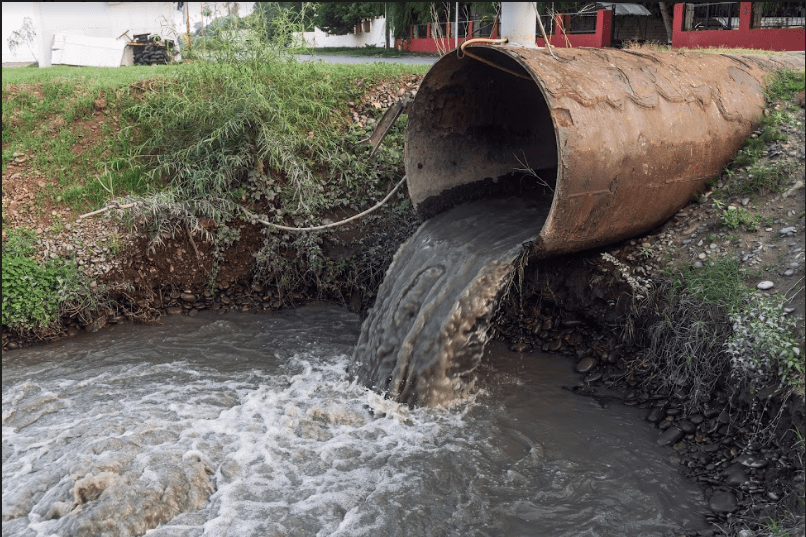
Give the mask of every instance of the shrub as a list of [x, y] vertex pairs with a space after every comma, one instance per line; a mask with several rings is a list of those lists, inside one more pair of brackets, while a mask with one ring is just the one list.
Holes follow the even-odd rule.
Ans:
[[17, 255], [4, 255], [2, 259], [2, 323], [14, 330], [34, 330], [47, 327], [55, 321], [59, 307], [56, 290], [64, 281], [65, 273], [55, 264], [40, 266], [31, 258]]
[[752, 381], [776, 374], [791, 384], [799, 382], [804, 370], [803, 356], [794, 338], [795, 321], [787, 316], [783, 309], [783, 302], [780, 297], [770, 298], [755, 293], [748, 295], [746, 308], [731, 313], [733, 335], [727, 340], [726, 345], [734, 374]]

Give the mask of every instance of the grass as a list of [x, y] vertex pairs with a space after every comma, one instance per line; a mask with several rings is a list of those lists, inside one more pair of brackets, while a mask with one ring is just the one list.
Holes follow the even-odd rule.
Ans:
[[723, 174], [728, 186], [716, 194], [723, 199], [735, 195], [776, 193], [784, 190], [793, 172], [793, 165], [780, 162], [763, 160], [767, 146], [772, 142], [787, 140], [787, 135], [782, 131], [782, 127], [793, 124], [794, 117], [787, 107], [795, 95], [806, 88], [806, 74], [802, 71], [795, 71], [788, 69], [780, 69], [768, 77], [765, 94], [768, 105], [756, 131], [746, 142], [733, 161]]
[[78, 67], [59, 65], [41, 69], [37, 68], [2, 68], [3, 86], [23, 84], [44, 84], [48, 82], [61, 81], [83, 82], [91, 88], [108, 89], [127, 85], [133, 82], [150, 78], [169, 76], [188, 67], [184, 64], [174, 64], [170, 65], [132, 66], [114, 68], [94, 67]]
[[661, 52], [692, 52], [722, 54], [749, 54], [774, 55], [789, 54], [784, 51], [775, 51], [759, 49], [734, 47], [726, 47], [726, 46], [694, 48], [688, 47], [678, 47], [672, 48], [666, 45], [655, 43], [645, 43], [641, 44], [635, 43], [627, 43], [624, 48], [635, 50], [647, 50]]
[[[134, 103], [135, 96], [129, 84], [153, 77], [160, 79], [173, 76], [182, 66], [145, 66], [113, 68], [76, 68], [58, 66], [46, 69], [3, 69], [3, 91], [2, 95], [3, 133], [2, 163], [4, 177], [10, 162], [25, 158], [25, 167], [33, 176], [45, 179], [49, 186], [36, 201], [37, 205], [47, 201], [66, 204], [75, 211], [95, 209], [106, 203], [112, 192], [121, 195], [146, 191], [148, 186], [138, 166], [120, 165], [129, 151], [129, 140], [119, 133], [129, 127], [122, 112]], [[97, 101], [104, 110], [95, 110]]]
[[369, 46], [363, 47], [316, 47], [297, 51], [302, 54], [323, 55], [333, 55], [355, 57], [384, 58], [418, 57], [423, 56], [434, 56], [432, 55], [406, 51], [402, 51], [392, 48], [386, 49], [381, 47]]
[[[207, 118], [195, 117], [202, 123], [232, 114], [243, 119], [248, 112], [242, 108], [240, 114], [234, 109], [259, 92], [245, 77], [253, 75], [267, 84], [259, 88], [273, 100], [271, 115], [281, 127], [294, 125], [301, 134], [288, 150], [304, 152], [316, 147], [319, 140], [329, 138], [333, 154], [342, 154], [333, 143], [347, 124], [346, 101], [358, 99], [363, 89], [354, 84], [359, 79], [368, 83], [425, 71], [426, 67], [391, 65], [305, 65], [276, 61], [261, 71], [231, 70], [232, 64], [214, 66], [203, 63], [167, 66], [141, 66], [118, 68], [75, 68], [60, 66], [47, 69], [3, 69], [3, 173], [17, 155], [24, 159], [34, 175], [49, 179], [49, 186], [36, 202], [64, 203], [77, 213], [101, 208], [110, 198], [146, 193], [164, 187], [158, 176], [140, 165], [148, 159], [132, 158], [138, 151], [132, 144], [132, 134], [166, 127], [172, 136], [184, 128], [193, 131], [192, 122], [184, 126], [150, 123], [167, 119], [157, 113], [145, 112], [145, 108], [162, 106], [172, 99], [179, 104], [202, 83], [220, 83], [228, 92], [229, 104], [214, 103], [208, 90], [195, 92], [197, 112], [208, 103]], [[108, 102], [99, 124], [93, 102], [102, 97]], [[146, 91], [132, 89], [131, 84], [144, 80], [153, 81]], [[319, 166], [328, 161], [335, 167], [343, 162], [320, 153]], [[171, 145], [158, 146], [167, 139], [161, 137], [149, 150], [162, 153]], [[311, 129], [316, 133], [315, 140], [306, 138]], [[275, 150], [273, 164], [282, 158]], [[97, 127], [95, 132], [87, 132], [90, 124]], [[307, 110], [299, 110], [300, 103], [305, 103]], [[238, 72], [230, 82], [227, 77]]]

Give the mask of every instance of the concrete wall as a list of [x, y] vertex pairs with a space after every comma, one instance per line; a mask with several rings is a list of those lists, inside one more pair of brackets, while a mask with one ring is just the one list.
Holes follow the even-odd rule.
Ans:
[[[330, 35], [320, 29], [316, 28], [314, 32], [304, 32], [303, 37], [308, 46], [315, 47], [356, 47], [360, 48], [369, 45], [373, 45], [380, 48], [384, 47], [386, 41], [384, 36], [385, 24], [385, 17], [378, 17], [370, 21], [370, 32], [353, 33], [344, 35]], [[394, 42], [394, 38], [390, 35], [390, 46]]]

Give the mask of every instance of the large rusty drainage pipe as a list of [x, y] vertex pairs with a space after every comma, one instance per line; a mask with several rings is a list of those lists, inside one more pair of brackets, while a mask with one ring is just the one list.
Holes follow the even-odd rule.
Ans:
[[718, 175], [747, 139], [764, 108], [763, 84], [769, 69], [779, 66], [797, 67], [804, 60], [783, 56], [775, 61], [758, 57], [715, 54], [589, 49], [554, 49], [555, 59], [547, 50], [508, 46], [468, 46], [474, 57], [449, 54], [440, 59], [425, 76], [410, 110], [406, 135], [405, 161], [410, 199], [420, 215], [427, 218], [468, 199], [509, 194], [532, 197], [550, 207], [549, 215], [535, 242], [534, 257], [545, 257], [602, 245], [644, 233], [669, 218], [701, 190], [708, 178]]

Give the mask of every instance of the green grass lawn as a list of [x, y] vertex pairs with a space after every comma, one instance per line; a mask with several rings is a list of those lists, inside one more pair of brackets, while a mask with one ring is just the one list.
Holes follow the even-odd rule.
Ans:
[[172, 65], [132, 66], [112, 68], [98, 67], [76, 67], [60, 65], [47, 68], [28, 67], [22, 68], [2, 68], [2, 75], [3, 86], [34, 83], [43, 83], [56, 80], [79, 81], [103, 88], [110, 88], [128, 84], [135, 81], [160, 76], [169, 76], [188, 66], [181, 64]]

